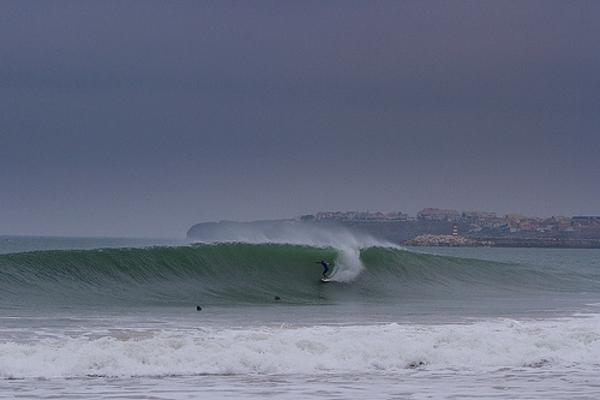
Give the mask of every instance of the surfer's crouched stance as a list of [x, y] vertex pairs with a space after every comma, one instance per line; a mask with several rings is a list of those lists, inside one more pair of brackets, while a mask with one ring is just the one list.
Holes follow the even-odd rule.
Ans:
[[328, 278], [327, 274], [329, 271], [330, 263], [327, 262], [323, 260], [316, 262], [317, 263], [322, 265], [323, 269], [322, 278], [324, 279]]

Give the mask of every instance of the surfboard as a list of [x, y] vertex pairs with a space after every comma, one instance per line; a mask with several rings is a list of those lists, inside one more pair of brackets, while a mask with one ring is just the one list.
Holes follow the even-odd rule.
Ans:
[[331, 278], [321, 278], [320, 281], [324, 283], [326, 283], [331, 282]]

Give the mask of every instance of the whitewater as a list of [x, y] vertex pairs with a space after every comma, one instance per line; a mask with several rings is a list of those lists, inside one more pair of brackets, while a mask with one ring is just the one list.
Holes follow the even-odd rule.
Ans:
[[[592, 399], [600, 397], [600, 250], [517, 249], [407, 249], [336, 227], [318, 228], [303, 225], [243, 226], [227, 223], [207, 227], [200, 236], [186, 243], [72, 238], [0, 238], [0, 398], [151, 398], [168, 399], [199, 398], [478, 398]], [[334, 262], [336, 282], [319, 283], [321, 258]]]

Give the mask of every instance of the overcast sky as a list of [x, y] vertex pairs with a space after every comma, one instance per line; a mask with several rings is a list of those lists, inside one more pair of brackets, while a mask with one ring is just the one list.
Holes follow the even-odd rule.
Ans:
[[287, 217], [322, 210], [399, 210], [413, 214], [423, 207], [510, 211], [539, 216], [600, 213], [600, 2], [596, 1], [253, 1], [16, 1], [0, 2], [0, 234], [103, 235], [181, 237], [194, 222], [228, 219], [244, 220]]

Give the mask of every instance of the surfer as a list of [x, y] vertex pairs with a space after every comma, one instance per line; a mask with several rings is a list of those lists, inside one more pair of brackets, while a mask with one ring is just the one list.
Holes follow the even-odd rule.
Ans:
[[325, 279], [329, 278], [328, 277], [327, 274], [329, 271], [330, 263], [327, 262], [323, 260], [322, 260], [315, 263], [320, 264], [321, 264], [323, 268], [322, 278]]

